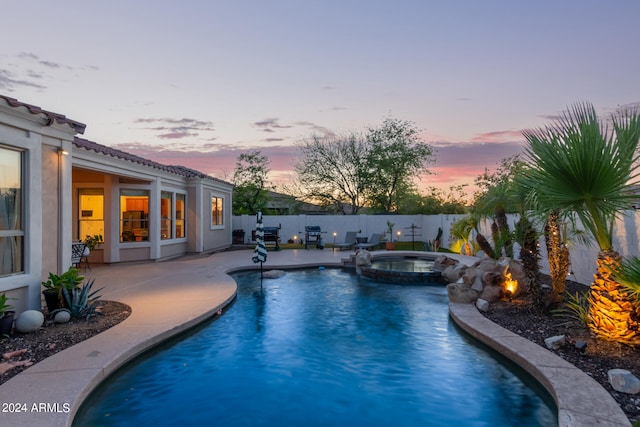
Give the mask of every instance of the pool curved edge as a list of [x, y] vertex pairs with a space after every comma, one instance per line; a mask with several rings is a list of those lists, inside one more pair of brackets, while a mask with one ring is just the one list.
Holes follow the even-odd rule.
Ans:
[[496, 324], [481, 314], [473, 304], [449, 303], [449, 313], [454, 322], [467, 333], [510, 359], [524, 369], [546, 388], [555, 401], [558, 409], [558, 422], [560, 427], [595, 426], [631, 426], [630, 421], [614, 399], [599, 383], [578, 368], [540, 346]]

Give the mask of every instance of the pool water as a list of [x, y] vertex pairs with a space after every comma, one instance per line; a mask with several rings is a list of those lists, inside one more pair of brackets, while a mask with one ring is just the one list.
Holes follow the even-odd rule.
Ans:
[[120, 370], [99, 387], [82, 406], [74, 421], [74, 426], [160, 426], [180, 424], [186, 426], [424, 426], [557, 426], [556, 408], [549, 396], [519, 370], [501, 360], [458, 330], [448, 316], [446, 289], [441, 287], [395, 286], [369, 281], [337, 268], [289, 271], [283, 278], [260, 281], [258, 272], [244, 272], [233, 275], [238, 284], [238, 298], [219, 318], [145, 355]]

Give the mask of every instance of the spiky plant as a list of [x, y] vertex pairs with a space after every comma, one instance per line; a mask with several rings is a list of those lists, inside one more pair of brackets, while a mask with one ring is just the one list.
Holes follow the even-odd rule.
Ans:
[[548, 214], [555, 210], [574, 213], [598, 245], [599, 251], [596, 262], [597, 270], [590, 290], [589, 327], [600, 338], [631, 344], [640, 344], [640, 327], [637, 304], [629, 290], [612, 277], [612, 271], [617, 271], [620, 259], [612, 243], [612, 229], [619, 212], [629, 207], [636, 197], [633, 191], [638, 182], [638, 158], [636, 153], [640, 136], [640, 113], [637, 108], [629, 110], [619, 110], [612, 114], [609, 122], [604, 123], [599, 120], [593, 106], [588, 103], [578, 103], [568, 110], [552, 125], [537, 130], [525, 131], [524, 135], [527, 142], [526, 153], [530, 166], [525, 182], [530, 190], [531, 203], [539, 211]]

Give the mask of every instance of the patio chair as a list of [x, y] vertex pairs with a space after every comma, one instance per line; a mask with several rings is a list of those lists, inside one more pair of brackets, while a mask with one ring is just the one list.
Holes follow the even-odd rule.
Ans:
[[372, 234], [370, 239], [365, 243], [359, 243], [356, 245], [357, 249], [366, 249], [368, 250], [377, 246], [381, 243], [380, 241], [382, 237], [382, 234], [377, 233], [373, 233], [375, 234]]
[[347, 231], [345, 237], [344, 242], [340, 243], [335, 243], [334, 246], [334, 251], [336, 247], [342, 250], [349, 249], [353, 248], [356, 244], [357, 232], [353, 231]]
[[[84, 255], [86, 244], [84, 243], [72, 243], [72, 256], [71, 258], [72, 266], [80, 269], [80, 265], [84, 256], [85, 260], [86, 258]], [[87, 262], [88, 265], [88, 259]], [[85, 269], [86, 271], [86, 266]]]

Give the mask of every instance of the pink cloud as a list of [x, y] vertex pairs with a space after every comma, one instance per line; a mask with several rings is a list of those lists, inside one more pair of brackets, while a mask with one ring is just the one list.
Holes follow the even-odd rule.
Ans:
[[524, 139], [521, 131], [494, 131], [492, 132], [488, 132], [476, 135], [471, 140], [471, 142], [508, 142], [516, 140], [517, 141], [521, 141]]

